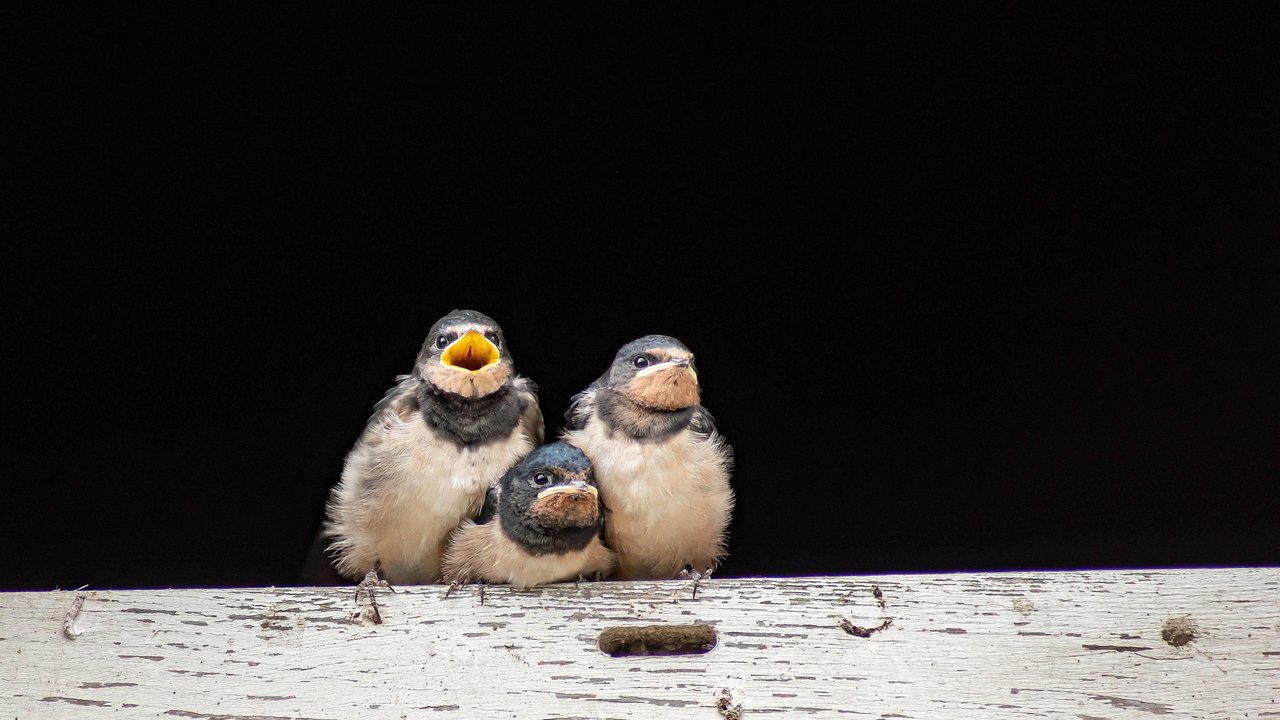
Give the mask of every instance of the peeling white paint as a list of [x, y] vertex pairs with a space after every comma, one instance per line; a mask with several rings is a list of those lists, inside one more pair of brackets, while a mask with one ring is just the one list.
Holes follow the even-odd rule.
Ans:
[[[694, 600], [689, 581], [562, 584], [526, 591], [490, 586], [481, 605], [476, 587], [462, 588], [446, 600], [444, 586], [406, 586], [378, 594], [384, 625], [353, 623], [353, 590], [346, 587], [0, 593], [0, 718], [364, 718], [722, 718], [717, 703], [727, 690], [743, 717], [1076, 718], [1201, 718], [1280, 717], [1280, 568], [726, 579], [703, 581]], [[611, 658], [596, 647], [606, 627], [710, 623], [718, 632], [717, 646], [706, 654]], [[1161, 639], [1165, 621], [1184, 616], [1195, 623], [1196, 638], [1177, 648]], [[77, 594], [86, 596], [73, 624], [81, 633], [70, 640], [63, 627]], [[862, 638], [841, 628], [842, 623], [859, 629], [885, 627]]]

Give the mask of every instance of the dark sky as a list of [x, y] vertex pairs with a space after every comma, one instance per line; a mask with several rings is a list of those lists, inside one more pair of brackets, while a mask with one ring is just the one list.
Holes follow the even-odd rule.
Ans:
[[398, 16], [365, 8], [82, 16], [21, 16], [6, 143], [18, 154], [7, 170], [5, 304], [3, 589], [292, 584], [346, 454], [394, 375], [408, 371], [431, 323], [452, 308], [477, 308], [503, 323], [519, 372], [536, 380], [553, 435], [571, 396], [601, 374], [620, 344], [646, 333], [674, 334], [696, 352], [707, 405], [735, 450], [737, 505], [723, 576], [1280, 564], [1280, 468], [1276, 338], [1280, 175], [1274, 96], [1276, 26], [1263, 4], [1096, 7], [1051, 3], [874, 7], [817, 13], [778, 3], [699, 9], [626, 5], [590, 11], [534, 6]]

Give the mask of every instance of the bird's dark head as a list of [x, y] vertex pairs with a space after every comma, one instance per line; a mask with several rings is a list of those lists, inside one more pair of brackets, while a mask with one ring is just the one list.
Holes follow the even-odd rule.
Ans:
[[497, 323], [486, 315], [472, 310], [454, 310], [433, 325], [416, 361], [415, 372], [420, 378], [438, 390], [469, 399], [485, 397], [510, 383], [514, 376], [514, 365], [501, 329]]
[[503, 532], [531, 553], [536, 555], [582, 549], [597, 535], [603, 521], [592, 465], [581, 450], [563, 441], [557, 441], [536, 448], [501, 479], [498, 512]]
[[601, 383], [639, 405], [650, 410], [669, 411], [683, 410], [698, 404], [700, 400], [700, 391], [693, 353], [677, 339], [664, 335], [648, 335], [625, 344], [619, 351]]

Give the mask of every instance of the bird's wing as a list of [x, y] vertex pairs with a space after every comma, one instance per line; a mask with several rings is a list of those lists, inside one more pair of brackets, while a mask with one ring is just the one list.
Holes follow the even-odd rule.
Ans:
[[690, 422], [690, 429], [704, 438], [709, 437], [716, 432], [716, 428], [714, 420], [710, 412], [704, 406], [696, 406]]
[[370, 425], [386, 413], [392, 413], [402, 415], [416, 406], [417, 401], [415, 395], [416, 378], [411, 375], [397, 375], [396, 384], [389, 389], [381, 400], [375, 404], [373, 412], [368, 421]]
[[583, 430], [594, 411], [596, 391], [598, 387], [597, 383], [592, 383], [587, 389], [573, 396], [565, 415], [566, 424], [565, 431]]
[[535, 446], [540, 445], [544, 442], [545, 434], [545, 426], [537, 395], [537, 385], [530, 378], [519, 377], [514, 381], [514, 385], [521, 402], [521, 423], [526, 431], [535, 440]]
[[492, 520], [496, 516], [500, 492], [500, 487], [496, 482], [489, 487], [482, 505], [474, 520], [474, 524], [481, 525], [486, 524]]

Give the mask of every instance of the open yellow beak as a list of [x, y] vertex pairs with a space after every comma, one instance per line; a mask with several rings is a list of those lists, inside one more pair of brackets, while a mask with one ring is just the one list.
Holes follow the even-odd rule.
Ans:
[[470, 330], [446, 347], [441, 357], [441, 363], [448, 367], [473, 374], [480, 372], [499, 363], [502, 358], [498, 347], [476, 330]]

